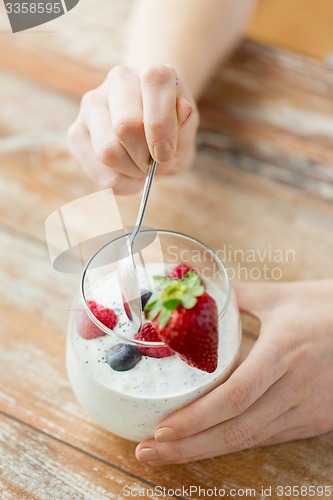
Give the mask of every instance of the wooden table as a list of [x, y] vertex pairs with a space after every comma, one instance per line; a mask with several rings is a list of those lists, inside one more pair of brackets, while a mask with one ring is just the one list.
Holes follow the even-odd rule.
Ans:
[[[255, 488], [259, 499], [261, 487], [295, 485], [333, 485], [333, 434], [277, 446], [247, 451], [186, 465], [153, 468], [138, 463], [134, 457], [135, 444], [116, 437], [97, 426], [75, 400], [67, 379], [64, 360], [66, 324], [69, 310], [80, 276], [57, 273], [51, 267], [45, 242], [44, 221], [51, 212], [65, 203], [90, 193], [96, 189], [83, 175], [66, 150], [65, 130], [75, 116], [81, 93], [100, 82], [109, 67], [121, 59], [122, 41], [131, 0], [97, 0], [83, 2], [68, 15], [53, 22], [49, 27], [55, 31], [0, 36], [1, 91], [0, 142], [1, 292], [0, 409], [0, 499], [82, 499], [127, 498], [125, 488], [153, 488], [157, 485], [170, 489], [193, 486], [205, 488]], [[198, 141], [198, 155], [193, 170], [178, 177], [156, 180], [147, 219], [149, 225], [185, 232], [199, 238], [217, 250], [223, 248], [230, 272], [241, 278], [258, 279], [252, 269], [267, 267], [267, 278], [286, 280], [333, 277], [333, 74], [319, 64], [272, 48], [245, 41], [226, 67], [219, 70], [201, 102], [202, 123]], [[117, 199], [125, 224], [133, 223], [138, 205], [139, 196]], [[257, 324], [245, 318], [242, 355], [246, 356], [256, 339]], [[269, 259], [269, 250], [295, 256], [277, 264]], [[256, 262], [240, 260], [240, 251], [256, 251]], [[151, 496], [147, 490], [143, 498], [158, 498], [157, 492]], [[164, 498], [173, 498], [171, 490]]]

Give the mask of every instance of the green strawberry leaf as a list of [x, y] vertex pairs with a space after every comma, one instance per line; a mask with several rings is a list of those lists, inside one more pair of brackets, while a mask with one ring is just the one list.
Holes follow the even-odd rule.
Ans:
[[194, 307], [197, 302], [197, 297], [201, 296], [206, 291], [201, 282], [200, 278], [195, 272], [191, 271], [179, 279], [171, 279], [164, 276], [153, 276], [154, 284], [154, 292], [147, 303], [144, 310], [147, 319], [151, 320], [159, 316], [159, 325], [161, 329], [167, 324], [173, 312], [181, 305], [186, 309], [190, 309]]
[[160, 314], [159, 319], [159, 327], [162, 328], [167, 324], [172, 314], [172, 311], [165, 308], [163, 308]]
[[182, 300], [178, 299], [171, 299], [163, 302], [163, 304], [165, 308], [171, 311], [175, 310], [182, 302]]
[[155, 318], [160, 312], [163, 306], [162, 302], [160, 299], [151, 304], [148, 310], [146, 304], [145, 313], [147, 319], [151, 320]]
[[203, 286], [201, 284], [200, 286], [196, 287], [191, 291], [192, 295], [196, 297], [201, 296], [204, 292], [205, 290]]
[[154, 290], [157, 291], [162, 291], [169, 283], [170, 285], [170, 281], [167, 277], [163, 276], [155, 275], [154, 277], [153, 275], [153, 280], [155, 283]]
[[159, 294], [154, 293], [149, 299], [146, 304], [144, 308], [145, 311], [148, 311], [152, 309], [156, 303], [160, 303], [161, 302], [161, 298]]
[[189, 309], [193, 308], [196, 303], [197, 303], [197, 299], [189, 294], [186, 294], [182, 297], [181, 302], [182, 304], [185, 309]]

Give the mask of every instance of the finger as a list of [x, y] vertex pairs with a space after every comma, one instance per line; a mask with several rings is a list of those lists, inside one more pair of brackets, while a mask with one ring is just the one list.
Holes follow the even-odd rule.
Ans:
[[268, 438], [262, 441], [257, 443], [255, 447], [269, 446], [277, 444], [281, 444], [286, 442], [318, 436], [318, 433], [310, 432], [309, 427], [306, 426], [302, 427], [296, 426], [296, 427], [285, 430], [276, 434], [272, 435]]
[[196, 107], [191, 105], [188, 100], [183, 97], [177, 97], [177, 103], [176, 105], [179, 130], [176, 154], [166, 163], [159, 164], [156, 174], [159, 175], [172, 175], [177, 173], [181, 170], [183, 171], [189, 168], [193, 162], [196, 151], [196, 141], [195, 139], [199, 123], [199, 115]]
[[177, 89], [176, 86], [176, 74], [174, 70], [164, 65], [156, 65], [144, 70], [141, 76], [141, 88], [143, 103], [143, 114], [144, 128], [147, 141], [151, 156], [159, 163], [167, 162], [173, 157], [177, 149], [178, 129], [178, 122], [176, 108]]
[[[178, 137], [176, 154], [169, 160], [160, 164], [156, 172], [157, 175], [172, 175], [190, 167], [194, 159], [196, 142], [195, 138], [199, 122], [199, 115], [195, 105], [190, 104], [189, 100], [182, 96], [178, 96], [176, 99], [176, 109], [179, 133], [178, 131]], [[181, 83], [178, 87], [182, 88]]]
[[[214, 426], [191, 437], [186, 437], [175, 441], [163, 442], [150, 441], [141, 443], [137, 455], [142, 459], [140, 450], [150, 447], [156, 451], [159, 461], [163, 460], [167, 463], [171, 463], [174, 459], [187, 461], [234, 452], [254, 446], [270, 437], [274, 434], [296, 424], [294, 411], [289, 409], [297, 402], [291, 389], [290, 384], [286, 377], [282, 377], [257, 401], [241, 415]], [[147, 456], [147, 452], [143, 452], [143, 459]], [[300, 394], [297, 399], [301, 399]]]
[[164, 419], [158, 426], [155, 432], [155, 439], [160, 442], [172, 439], [178, 439], [199, 433], [208, 428], [242, 414], [256, 401], [278, 380], [286, 373], [288, 366], [285, 358], [281, 359], [278, 355], [274, 344], [263, 337], [258, 340], [247, 358], [234, 372], [227, 381], [209, 393], [188, 406], [181, 409]]
[[88, 133], [89, 141], [91, 141], [93, 151], [99, 164], [110, 167], [114, 170], [118, 172], [133, 178], [141, 179], [145, 176], [142, 171], [136, 165], [123, 147], [117, 140], [114, 135], [111, 126], [111, 121], [108, 108], [97, 94], [89, 93], [85, 98], [81, 116], [85, 125], [86, 129]]
[[307, 428], [291, 427], [296, 424], [290, 418], [288, 411], [267, 425], [262, 425], [260, 429], [256, 434], [245, 437], [242, 430], [238, 426], [233, 428], [228, 427], [224, 424], [219, 425], [192, 436], [167, 443], [157, 443], [153, 439], [139, 444], [136, 449], [136, 458], [141, 462], [147, 462], [152, 465], [178, 464], [220, 456], [240, 451], [245, 449], [258, 447], [266, 445], [279, 443], [282, 438], [285, 441], [298, 438], [295, 436], [305, 437], [308, 432]]
[[146, 140], [143, 122], [143, 108], [139, 76], [129, 68], [121, 66], [113, 68], [108, 77], [108, 85], [110, 89], [108, 100], [113, 135], [125, 149], [136, 165], [140, 168], [142, 172], [146, 173], [149, 165], [150, 154]]
[[135, 179], [121, 174], [113, 170], [99, 162], [92, 147], [88, 132], [83, 127], [73, 126], [69, 132], [69, 137], [70, 139], [69, 146], [72, 153], [79, 163], [84, 172], [96, 183], [103, 188], [112, 188], [115, 194], [133, 194], [141, 190], [145, 179]]
[[[152, 439], [139, 444], [136, 449], [136, 457], [141, 462], [147, 462], [152, 465], [163, 465], [173, 463], [186, 463], [192, 461], [215, 457], [255, 447], [278, 443], [282, 439], [286, 441], [292, 439], [297, 439], [301, 437], [307, 437], [309, 433], [308, 427], [299, 427], [299, 412], [294, 409], [290, 409], [266, 424], [265, 419], [261, 420], [261, 416], [257, 415], [257, 428], [255, 433], [247, 432], [245, 424], [240, 425], [240, 423], [234, 419], [206, 430], [193, 436], [170, 442], [158, 443]], [[260, 427], [258, 430], [258, 422], [260, 422]]]
[[314, 437], [327, 432], [327, 428], [318, 429], [313, 426], [313, 415], [311, 414], [304, 415], [304, 410], [296, 405], [271, 423], [267, 429], [266, 436], [263, 435], [257, 440], [256, 447], [271, 445], [304, 438]]

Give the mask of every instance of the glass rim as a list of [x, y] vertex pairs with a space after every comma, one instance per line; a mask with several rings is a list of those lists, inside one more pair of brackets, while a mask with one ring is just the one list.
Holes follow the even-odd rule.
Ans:
[[[152, 342], [128, 338], [117, 332], [116, 329], [111, 329], [107, 327], [97, 319], [95, 315], [91, 311], [87, 303], [84, 284], [89, 267], [93, 260], [107, 247], [122, 239], [128, 238], [132, 233], [126, 233], [108, 242], [101, 247], [90, 257], [85, 265], [81, 276], [80, 287], [80, 293], [84, 309], [88, 316], [99, 329], [110, 336], [114, 335], [127, 343], [145, 347], [158, 348], [167, 346], [164, 342]], [[157, 234], [161, 234], [180, 237], [196, 243], [207, 251], [217, 262], [223, 271], [227, 286], [227, 294], [222, 308], [218, 313], [218, 322], [224, 316], [230, 301], [232, 289], [230, 280], [226, 266], [214, 250], [207, 245], [196, 238], [179, 232], [159, 229], [144, 229], [138, 234], [156, 232]]]

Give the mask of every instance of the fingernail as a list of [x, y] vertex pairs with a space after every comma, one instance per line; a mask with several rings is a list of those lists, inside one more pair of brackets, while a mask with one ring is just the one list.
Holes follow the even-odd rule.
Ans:
[[191, 109], [188, 114], [187, 116], [180, 125], [181, 128], [187, 123], [190, 118], [192, 113], [192, 109]]
[[155, 461], [159, 459], [159, 456], [155, 449], [149, 448], [143, 448], [138, 452], [137, 457], [140, 462], [146, 462]]
[[171, 144], [167, 142], [162, 142], [155, 144], [153, 148], [153, 155], [154, 159], [158, 162], [165, 162], [169, 160], [171, 156], [172, 150]]
[[156, 441], [161, 442], [169, 441], [173, 440], [177, 438], [175, 431], [171, 428], [167, 427], [163, 427], [156, 430], [154, 437], [155, 437]]

